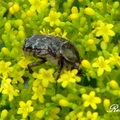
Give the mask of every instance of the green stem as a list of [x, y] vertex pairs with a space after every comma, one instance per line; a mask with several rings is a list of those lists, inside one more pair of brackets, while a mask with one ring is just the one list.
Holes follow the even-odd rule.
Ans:
[[103, 8], [103, 15], [105, 15], [107, 11], [107, 1], [109, 0], [102, 0]]
[[2, 0], [0, 0], [0, 4], [7, 9], [9, 8], [8, 4]]

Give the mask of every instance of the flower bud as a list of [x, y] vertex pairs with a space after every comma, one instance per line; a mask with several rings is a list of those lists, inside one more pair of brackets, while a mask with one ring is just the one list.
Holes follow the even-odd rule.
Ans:
[[80, 88], [79, 92], [82, 94], [85, 94], [86, 93], [86, 89], [84, 88]]
[[1, 51], [2, 51], [2, 53], [6, 54], [4, 55], [9, 55], [10, 53], [9, 49], [5, 47], [3, 47]]
[[30, 10], [29, 9], [26, 13], [27, 16], [29, 17], [33, 16], [33, 12]]
[[20, 30], [18, 33], [18, 37], [22, 39], [26, 38], [25, 37], [25, 35], [24, 31]]
[[19, 11], [20, 7], [19, 8], [19, 4], [15, 3], [13, 6], [13, 8], [15, 12]]
[[79, 15], [80, 14], [74, 13], [70, 15], [70, 19], [73, 20], [77, 19], [79, 16]]
[[113, 8], [118, 8], [119, 6], [119, 2], [117, 1], [116, 0], [113, 4]]
[[83, 60], [82, 63], [81, 63], [84, 68], [90, 68], [91, 66], [90, 62], [87, 60]]
[[20, 19], [16, 20], [14, 22], [16, 26], [20, 26], [23, 25], [23, 21]]
[[62, 99], [59, 101], [59, 105], [65, 107], [66, 107], [70, 104], [69, 103], [67, 100], [64, 99]]
[[8, 113], [9, 112], [5, 109], [3, 110], [2, 110], [1, 114], [1, 118], [4, 119], [7, 117]]
[[92, 8], [88, 7], [84, 9], [85, 14], [86, 14], [91, 16], [95, 14], [95, 12]]
[[10, 22], [6, 22], [5, 25], [5, 30], [6, 32], [10, 31], [11, 27], [11, 23]]
[[37, 118], [43, 118], [45, 112], [43, 111], [45, 110], [41, 110], [37, 112], [36, 115]]
[[86, 24], [87, 19], [85, 17], [81, 17], [80, 20], [80, 25], [83, 26]]
[[90, 46], [94, 44], [94, 40], [93, 39], [89, 39], [88, 41], [87, 39], [87, 45], [89, 45]]
[[118, 89], [119, 87], [118, 83], [114, 80], [112, 80], [109, 82], [109, 86], [113, 89]]
[[55, 33], [59, 34], [60, 32], [61, 34], [61, 30], [58, 26], [55, 30]]
[[78, 13], [78, 8], [75, 6], [73, 6], [71, 10], [72, 12], [73, 13]]
[[18, 29], [24, 31], [24, 28], [21, 24]]
[[12, 15], [13, 14], [15, 13], [14, 9], [15, 8], [11, 7], [10, 6], [9, 11]]
[[97, 2], [96, 5], [96, 9], [97, 7], [100, 11], [101, 10], [103, 9], [103, 5], [102, 2]]
[[108, 108], [110, 105], [110, 100], [108, 99], [104, 99], [103, 104], [105, 108]]
[[78, 112], [77, 117], [79, 118], [83, 116], [83, 112]]

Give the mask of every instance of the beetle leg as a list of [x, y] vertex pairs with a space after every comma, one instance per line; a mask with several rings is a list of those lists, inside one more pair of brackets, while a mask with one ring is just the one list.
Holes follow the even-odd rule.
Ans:
[[58, 71], [58, 73], [56, 79], [57, 80], [60, 76], [61, 71], [63, 67], [63, 63], [64, 63], [62, 59], [60, 62], [60, 67]]
[[42, 64], [46, 62], [46, 60], [42, 59], [42, 61], [34, 62], [31, 63], [27, 65], [28, 67], [29, 72], [32, 74], [33, 72], [32, 67]]

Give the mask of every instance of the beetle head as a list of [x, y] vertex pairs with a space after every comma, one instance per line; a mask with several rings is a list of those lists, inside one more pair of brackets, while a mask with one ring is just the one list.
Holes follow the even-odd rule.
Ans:
[[38, 37], [38, 35], [32, 35], [32, 36], [27, 38], [25, 41], [25, 42], [23, 46], [23, 51], [30, 52], [34, 49], [34, 48], [33, 44], [34, 46]]

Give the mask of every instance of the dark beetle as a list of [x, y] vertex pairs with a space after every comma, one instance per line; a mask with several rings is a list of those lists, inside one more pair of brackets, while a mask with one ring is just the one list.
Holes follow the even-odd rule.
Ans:
[[35, 62], [28, 64], [28, 68], [30, 73], [32, 73], [33, 72], [31, 68], [31, 67], [36, 66], [43, 63], [47, 61], [50, 61], [54, 63], [55, 64], [59, 64], [60, 66], [57, 77], [58, 80], [61, 71], [64, 65], [67, 69], [70, 66], [71, 69], [78, 69], [81, 61], [79, 55], [79, 54], [75, 46], [69, 41], [63, 38], [57, 37], [56, 36], [44, 35], [35, 34], [30, 37], [28, 37], [25, 41], [24, 45], [23, 46], [23, 51], [27, 52], [33, 55], [34, 57], [42, 59], [38, 62]]

